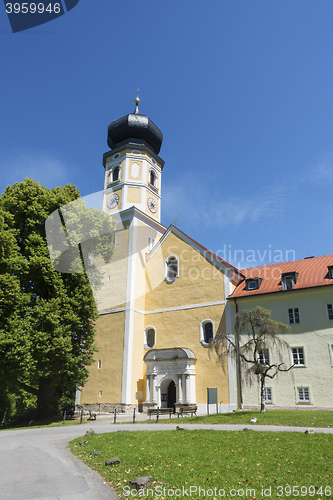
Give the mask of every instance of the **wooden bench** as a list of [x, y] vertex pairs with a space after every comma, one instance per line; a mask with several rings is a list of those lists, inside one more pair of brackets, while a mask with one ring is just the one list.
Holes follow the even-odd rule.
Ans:
[[197, 405], [189, 405], [185, 406], [181, 406], [177, 408], [178, 419], [180, 417], [178, 416], [182, 416], [185, 414], [189, 414], [190, 412], [192, 417], [194, 413], [196, 416], [197, 409]]
[[96, 413], [92, 412], [93, 411], [89, 410], [89, 416], [88, 420], [96, 420], [96, 415], [97, 417]]
[[151, 415], [157, 415], [157, 411], [159, 411], [159, 415], [165, 414], [169, 414], [169, 418], [171, 418], [171, 416], [174, 412], [174, 409], [172, 408], [150, 408], [147, 410], [148, 416], [149, 414], [149, 419], [151, 419]]

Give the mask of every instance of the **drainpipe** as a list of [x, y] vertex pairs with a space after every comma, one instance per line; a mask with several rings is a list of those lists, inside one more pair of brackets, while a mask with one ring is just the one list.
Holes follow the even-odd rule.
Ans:
[[[241, 369], [239, 357], [237, 354], [236, 364], [237, 364], [238, 381], [239, 395], [239, 402], [242, 409], [243, 401], [242, 388]], [[239, 352], [239, 335], [235, 328], [236, 340], [236, 344], [237, 352]], [[236, 315], [238, 312], [238, 307], [237, 300], [236, 298], [232, 299], [234, 300], [236, 311]]]

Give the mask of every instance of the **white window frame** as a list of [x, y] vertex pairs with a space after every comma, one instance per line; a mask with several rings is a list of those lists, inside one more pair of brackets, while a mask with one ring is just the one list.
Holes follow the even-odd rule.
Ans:
[[[264, 366], [268, 366], [270, 361], [270, 356], [269, 349], [267, 348], [265, 348], [258, 352], [258, 359], [261, 364], [260, 356], [262, 353], [262, 359]], [[268, 362], [266, 362], [266, 352], [268, 356]]]
[[[289, 307], [287, 311], [288, 317], [288, 324], [291, 325], [299, 325], [301, 324], [300, 315], [300, 311], [299, 307]], [[297, 308], [297, 312], [299, 321], [297, 323], [295, 320], [295, 311]], [[293, 322], [290, 321], [290, 311], [292, 311], [293, 317]]]
[[[294, 366], [292, 367], [295, 368], [306, 367], [306, 354], [304, 346], [297, 345], [295, 346], [290, 346], [291, 348], [291, 361]], [[293, 349], [302, 349], [303, 353], [303, 364], [294, 362], [294, 356]]]
[[[154, 348], [156, 344], [156, 329], [153, 325], [149, 325], [145, 327], [144, 334], [144, 347], [146, 350], [150, 350]], [[150, 329], [154, 330], [154, 342], [153, 346], [148, 346], [147, 338], [148, 332]]]
[[[273, 404], [272, 388], [270, 387], [265, 387], [264, 390], [264, 399], [265, 403], [271, 404], [272, 402]], [[267, 394], [268, 390], [270, 393], [270, 398], [267, 398]]]
[[[169, 283], [173, 283], [179, 276], [179, 258], [175, 255], [169, 255], [167, 259], [165, 261], [165, 280]], [[175, 277], [176, 278], [170, 279], [168, 276], [168, 265], [169, 261], [171, 258], [175, 258], [177, 262], [177, 273]]]
[[200, 341], [201, 345], [205, 347], [209, 347], [211, 344], [211, 342], [207, 343], [208, 342], [205, 342], [204, 330], [205, 324], [210, 323], [212, 324], [212, 330], [213, 334], [212, 341], [215, 337], [215, 323], [212, 319], [208, 318], [207, 318], [200, 323]]
[[[327, 317], [328, 321], [333, 321], [333, 303], [327, 303], [326, 305]], [[332, 317], [330, 319], [330, 315], [331, 313]], [[328, 310], [331, 309], [331, 311]]]
[[[297, 403], [300, 404], [307, 404], [311, 403], [310, 390], [310, 388], [308, 387], [297, 387], [296, 389], [297, 399]], [[308, 393], [308, 399], [301, 399], [300, 396], [300, 392], [301, 390], [304, 396], [304, 392], [307, 391]]]

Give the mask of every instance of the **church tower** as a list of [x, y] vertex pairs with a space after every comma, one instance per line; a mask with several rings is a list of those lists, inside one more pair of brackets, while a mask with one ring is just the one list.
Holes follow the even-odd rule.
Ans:
[[103, 210], [112, 215], [134, 206], [158, 222], [161, 218], [161, 178], [164, 161], [158, 156], [163, 138], [162, 131], [146, 116], [140, 114], [139, 109], [140, 98], [136, 97], [135, 102], [136, 106], [135, 111], [111, 123], [108, 128], [108, 137], [107, 141], [110, 149], [103, 157], [103, 163], [105, 170], [105, 176]]
[[163, 136], [159, 128], [146, 116], [139, 113], [140, 98], [136, 97], [134, 112], [112, 122], [108, 128], [107, 142], [110, 150], [103, 154], [103, 164], [105, 171], [103, 198], [103, 211], [113, 217], [117, 224], [114, 239], [114, 253], [111, 261], [100, 268], [104, 277], [103, 286], [94, 293], [99, 313], [99, 318], [96, 325], [96, 343], [99, 349], [95, 363], [90, 369], [89, 382], [81, 389], [80, 404], [94, 404], [98, 402], [108, 408], [112, 402], [125, 409], [130, 405], [141, 403], [143, 387], [143, 360], [144, 352], [143, 333], [145, 328], [146, 266], [147, 255], [166, 229], [160, 222], [161, 214], [161, 179], [164, 162], [158, 155], [162, 144]]

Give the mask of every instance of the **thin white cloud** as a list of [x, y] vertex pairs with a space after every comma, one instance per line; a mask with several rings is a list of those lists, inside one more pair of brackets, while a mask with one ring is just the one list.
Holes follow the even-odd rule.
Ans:
[[25, 150], [27, 151], [15, 152], [0, 157], [1, 183], [1, 193], [9, 183], [10, 186], [16, 182], [22, 182], [27, 176], [51, 189], [59, 185], [63, 185], [70, 181], [72, 174], [71, 169], [57, 153], [51, 153], [47, 151], [39, 150]]
[[203, 224], [207, 227], [223, 228], [227, 227], [240, 228], [246, 224], [264, 224], [266, 229], [273, 227], [283, 219], [287, 194], [289, 189], [287, 185], [281, 184], [273, 185], [259, 191], [254, 196], [250, 196], [245, 193], [241, 196], [228, 195], [226, 186], [206, 187], [187, 175], [177, 182], [177, 186], [165, 185], [163, 192], [163, 215], [165, 224], [172, 223], [175, 217], [181, 218], [181, 224], [192, 225]]

